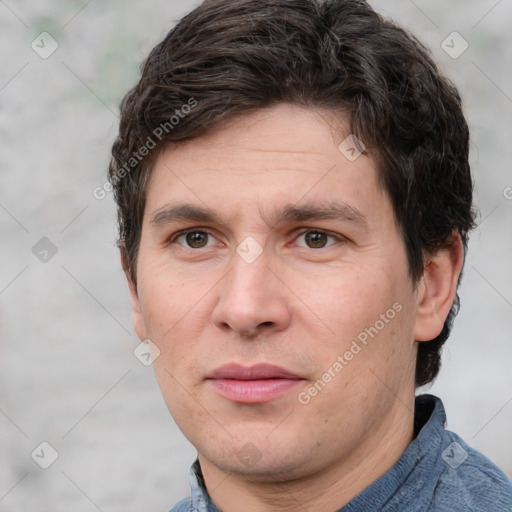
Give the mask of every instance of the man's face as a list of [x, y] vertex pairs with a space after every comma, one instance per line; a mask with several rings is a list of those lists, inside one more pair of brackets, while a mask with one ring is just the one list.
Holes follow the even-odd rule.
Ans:
[[[335, 119], [304, 108], [282, 105], [245, 116], [202, 137], [160, 153], [149, 184], [137, 266], [137, 294], [133, 294], [136, 333], [143, 339], [149, 338], [161, 352], [153, 365], [166, 403], [177, 424], [199, 452], [200, 461], [227, 472], [277, 480], [319, 472], [342, 461], [353, 464], [395, 433], [391, 428], [398, 423], [410, 424], [412, 413], [407, 406], [414, 394], [415, 341], [417, 294], [410, 279], [405, 251], [389, 198], [378, 186], [376, 163], [369, 157], [337, 148], [349, 133]], [[192, 216], [194, 208], [210, 212], [210, 216]], [[257, 367], [266, 363], [282, 369]]]

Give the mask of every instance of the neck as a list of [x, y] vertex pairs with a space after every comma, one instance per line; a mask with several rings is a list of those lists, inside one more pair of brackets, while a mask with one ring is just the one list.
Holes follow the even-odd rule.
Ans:
[[239, 512], [242, 503], [244, 512], [295, 512], [302, 509], [311, 512], [323, 512], [327, 510], [338, 510], [348, 503], [367, 487], [387, 472], [399, 459], [413, 438], [414, 395], [405, 403], [395, 400], [396, 406], [373, 434], [344, 458], [314, 474], [304, 474], [284, 480], [276, 477], [274, 482], [260, 481], [232, 473], [225, 473], [199, 454], [199, 460], [207, 489], [212, 500], [224, 512]]

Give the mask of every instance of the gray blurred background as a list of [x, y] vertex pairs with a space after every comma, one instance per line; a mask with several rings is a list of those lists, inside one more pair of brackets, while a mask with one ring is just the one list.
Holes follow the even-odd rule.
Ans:
[[[91, 512], [166, 511], [188, 492], [187, 472], [196, 453], [176, 427], [160, 395], [151, 367], [144, 366], [132, 352], [140, 344], [131, 326], [129, 300], [115, 248], [115, 210], [111, 193], [98, 200], [92, 192], [104, 183], [111, 144], [116, 134], [119, 100], [137, 79], [140, 62], [176, 21], [197, 4], [188, 1], [0, 0], [0, 308], [0, 512], [25, 510]], [[445, 352], [443, 372], [430, 392], [443, 398], [448, 412], [448, 427], [497, 463], [512, 477], [512, 219], [512, 59], [512, 1], [506, 0], [443, 1], [439, 0], [371, 1], [375, 8], [408, 27], [430, 46], [443, 71], [460, 87], [472, 133], [472, 162], [476, 184], [476, 201], [481, 212], [480, 225], [473, 235], [461, 288], [462, 308]]]

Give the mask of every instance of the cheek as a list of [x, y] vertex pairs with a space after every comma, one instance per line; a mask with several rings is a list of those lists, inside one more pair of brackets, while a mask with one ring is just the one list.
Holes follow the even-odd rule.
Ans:
[[162, 267], [157, 271], [145, 274], [152, 279], [142, 280], [139, 295], [141, 302], [141, 309], [148, 336], [161, 352], [154, 365], [161, 387], [175, 390], [179, 384], [173, 381], [169, 374], [188, 386], [196, 382], [197, 360], [201, 355], [201, 341], [205, 339], [205, 331], [211, 318], [213, 294], [208, 292], [211, 287], [204, 278], [200, 279], [192, 275], [183, 276]]
[[389, 365], [389, 360], [394, 359], [398, 352], [408, 344], [410, 326], [406, 319], [410, 314], [409, 309], [410, 293], [403, 284], [403, 279], [388, 270], [376, 266], [372, 269], [364, 269], [360, 272], [348, 272], [323, 283], [323, 291], [312, 288], [307, 290], [308, 306], [317, 313], [328, 328], [321, 356], [321, 362], [328, 369], [338, 357], [347, 353], [348, 364], [343, 373], [357, 372], [353, 377], [357, 379], [357, 373], [375, 366]]
[[305, 303], [310, 311], [324, 322], [331, 335], [338, 339], [346, 341], [376, 321], [381, 313], [385, 312], [392, 304], [392, 292], [383, 285], [383, 281], [364, 271], [357, 271], [353, 268], [341, 269], [335, 274], [327, 276], [315, 285], [306, 283], [301, 292], [297, 294]]
[[[175, 270], [161, 263], [148, 261], [144, 261], [142, 266], [147, 270], [140, 277], [138, 287], [142, 313], [149, 332], [155, 336], [161, 336], [163, 332], [168, 331], [178, 324], [179, 320], [186, 317], [194, 308], [201, 296], [201, 283], [196, 282], [190, 275], [185, 277]], [[204, 296], [204, 287], [202, 292]]]

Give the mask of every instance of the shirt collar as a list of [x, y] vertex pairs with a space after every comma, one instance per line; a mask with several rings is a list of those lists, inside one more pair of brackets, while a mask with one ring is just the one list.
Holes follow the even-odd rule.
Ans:
[[199, 461], [196, 458], [196, 460], [191, 467], [189, 473], [189, 482], [191, 490], [191, 503], [190, 512], [221, 512], [214, 504], [211, 500], [206, 489]]
[[393, 498], [398, 498], [401, 493], [407, 493], [412, 496], [420, 494], [425, 485], [425, 481], [414, 477], [419, 474], [432, 474], [442, 445], [446, 416], [444, 407], [440, 399], [432, 395], [425, 394], [417, 397], [415, 401], [414, 424], [415, 437], [395, 465], [381, 477], [364, 490], [350, 502], [337, 512], [357, 512], [369, 510], [383, 510]]

